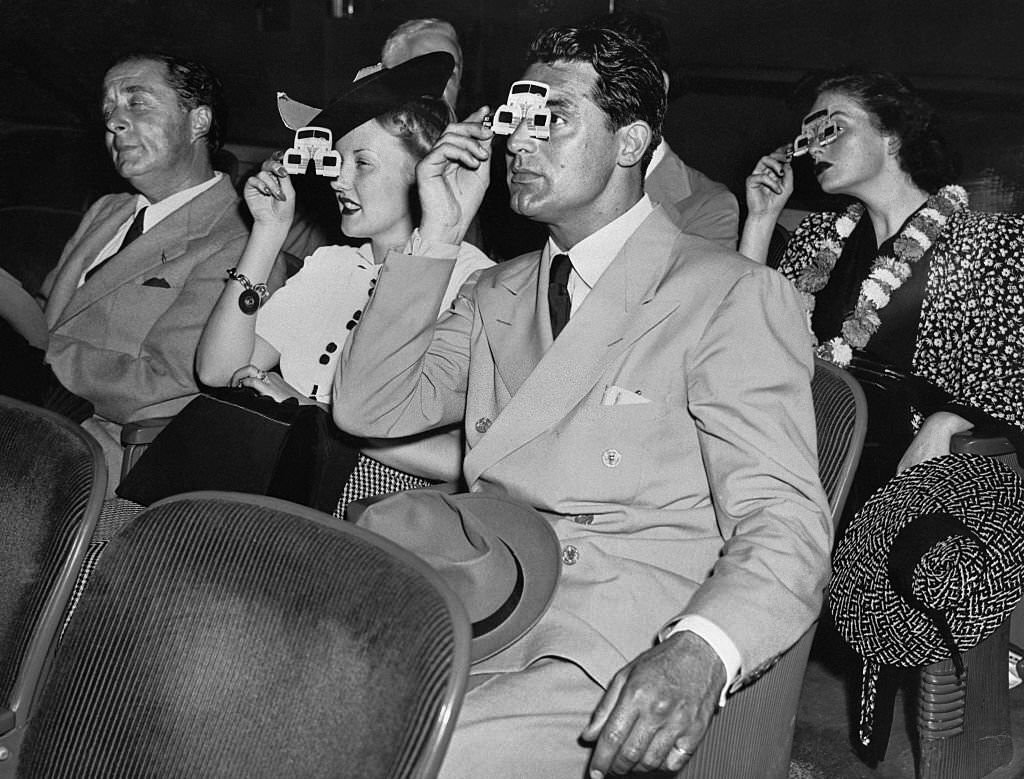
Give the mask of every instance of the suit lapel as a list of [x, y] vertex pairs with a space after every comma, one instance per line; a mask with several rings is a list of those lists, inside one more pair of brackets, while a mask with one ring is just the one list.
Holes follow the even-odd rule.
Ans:
[[510, 395], [515, 395], [540, 362], [552, 341], [545, 288], [544, 297], [541, 301], [539, 279], [547, 276], [541, 274], [541, 266], [548, 262], [539, 252], [516, 263], [509, 273], [499, 275], [490, 289], [479, 295], [481, 315], [488, 342], [494, 354], [502, 357], [495, 361], [495, 367]]
[[622, 352], [678, 307], [678, 300], [658, 301], [653, 296], [672, 256], [668, 249], [678, 232], [659, 209], [651, 215], [623, 247], [556, 341], [552, 344], [545, 286], [537, 282], [547, 277], [550, 260], [546, 255], [530, 275], [534, 289], [532, 306], [522, 305], [529, 310], [512, 317], [509, 328], [519, 331], [491, 343], [492, 323], [487, 316], [484, 324], [497, 366], [518, 362], [517, 371], [522, 371], [528, 362], [517, 352], [507, 351], [518, 347], [531, 356], [539, 354], [531, 371], [518, 382], [514, 396], [465, 459], [465, 473], [471, 484], [485, 469], [564, 419], [595, 386], [607, 368]]
[[[233, 191], [225, 178], [164, 218], [157, 224], [107, 261], [85, 285], [74, 290], [69, 303], [60, 314], [56, 325], [63, 323], [100, 299], [142, 275], [159, 275], [159, 267], [186, 254], [190, 241], [208, 234], [225, 210], [225, 191], [233, 203]], [[118, 226], [130, 217], [130, 209], [120, 222], [115, 222]], [[100, 244], [90, 256], [94, 257], [104, 244]]]
[[122, 224], [130, 218], [134, 210], [135, 195], [124, 195], [112, 203], [109, 208], [97, 214], [66, 261], [55, 281], [48, 297], [46, 309], [47, 326], [52, 329], [62, 319], [69, 303], [78, 290], [78, 283], [86, 268], [113, 237]]

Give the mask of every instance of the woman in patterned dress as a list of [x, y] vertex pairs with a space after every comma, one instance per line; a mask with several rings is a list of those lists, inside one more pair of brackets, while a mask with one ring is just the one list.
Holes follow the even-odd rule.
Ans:
[[[418, 209], [415, 192], [415, 166], [445, 129], [449, 109], [439, 96], [452, 69], [450, 54], [417, 57], [391, 69], [374, 69], [351, 84], [322, 111], [295, 104], [313, 112], [300, 123], [332, 128], [341, 174], [329, 181], [337, 199], [343, 234], [366, 241], [362, 245], [322, 246], [304, 261], [303, 267], [263, 304], [243, 306], [242, 294], [266, 295], [257, 287], [266, 280], [294, 217], [295, 191], [278, 152], [244, 185], [244, 197], [254, 219], [253, 233], [236, 269], [229, 271], [227, 285], [204, 331], [196, 354], [199, 378], [209, 386], [243, 386], [280, 401], [291, 398], [328, 409], [338, 361], [348, 335], [360, 318], [386, 256], [413, 241]], [[410, 440], [359, 443], [362, 452], [338, 458], [355, 465], [354, 472], [338, 474], [338, 516], [352, 500], [460, 477], [462, 448], [459, 431], [452, 429]], [[439, 317], [449, 306], [460, 288], [478, 269], [494, 264], [474, 246], [463, 243], [448, 288], [439, 305]]]
[[1014, 436], [1024, 427], [1024, 223], [1020, 216], [970, 211], [964, 189], [953, 185], [957, 170], [930, 108], [904, 80], [888, 73], [849, 72], [825, 78], [816, 88], [814, 103], [794, 144], [761, 157], [746, 183], [748, 211], [739, 250], [756, 261], [765, 262], [772, 229], [793, 189], [792, 152], [805, 152], [823, 192], [851, 197], [847, 210], [807, 215], [792, 235], [778, 269], [802, 291], [818, 356], [844, 366], [861, 363], [907, 375], [908, 404], [901, 404], [893, 394], [869, 397], [869, 432], [857, 492], [864, 498], [896, 472], [949, 451], [952, 435], [992, 421]]

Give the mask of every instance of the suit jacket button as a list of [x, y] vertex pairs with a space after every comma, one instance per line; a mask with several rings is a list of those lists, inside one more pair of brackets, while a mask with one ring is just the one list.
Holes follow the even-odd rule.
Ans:
[[602, 454], [602, 461], [605, 466], [609, 468], [615, 468], [621, 463], [622, 457], [618, 450], [614, 449], [606, 449]]
[[566, 545], [562, 551], [562, 561], [564, 565], [570, 566], [575, 564], [579, 559], [580, 554], [578, 549], [572, 545]]
[[475, 425], [475, 429], [478, 433], [483, 434], [487, 432], [492, 424], [492, 420], [486, 417], [478, 419]]

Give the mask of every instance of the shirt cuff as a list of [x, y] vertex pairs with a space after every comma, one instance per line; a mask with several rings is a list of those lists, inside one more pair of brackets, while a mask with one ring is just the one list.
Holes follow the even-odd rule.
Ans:
[[658, 634], [659, 641], [663, 641], [675, 634], [687, 630], [694, 633], [708, 643], [722, 661], [726, 674], [726, 681], [719, 695], [719, 707], [724, 707], [729, 688], [739, 676], [741, 665], [740, 653], [732, 639], [720, 628], [705, 617], [698, 615], [685, 615], [679, 619], [665, 626]]
[[440, 259], [456, 259], [460, 248], [460, 244], [452, 244], [435, 241], [423, 240], [418, 228], [415, 227], [402, 252], [406, 255], [428, 257]]

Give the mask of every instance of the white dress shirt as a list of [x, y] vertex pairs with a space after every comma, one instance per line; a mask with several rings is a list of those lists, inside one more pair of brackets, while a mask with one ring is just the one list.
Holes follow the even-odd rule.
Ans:
[[560, 248], [550, 236], [546, 247], [550, 255], [568, 254], [573, 265], [567, 284], [568, 291], [571, 301], [570, 318], [573, 316], [596, 283], [629, 238], [654, 209], [653, 204], [645, 194], [637, 203], [614, 220], [582, 240], [567, 251]]

